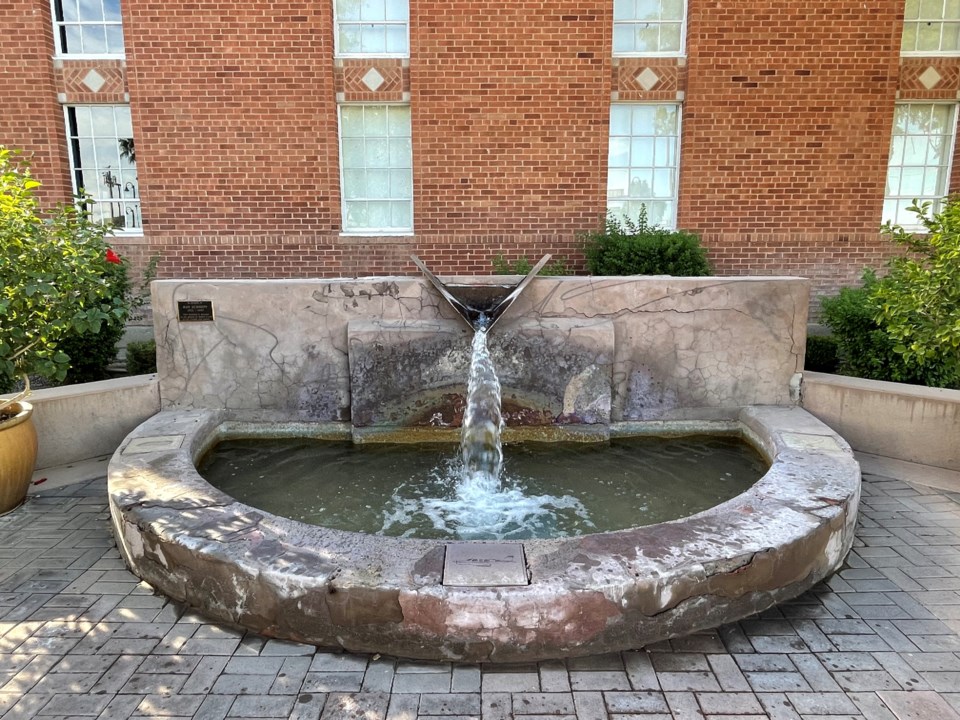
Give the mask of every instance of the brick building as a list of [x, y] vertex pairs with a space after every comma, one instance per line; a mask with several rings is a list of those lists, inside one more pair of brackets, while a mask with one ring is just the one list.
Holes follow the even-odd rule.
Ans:
[[814, 278], [814, 293], [834, 292], [891, 251], [877, 231], [883, 219], [910, 220], [904, 209], [913, 197], [939, 199], [960, 183], [953, 159], [960, 72], [960, 3], [955, 0], [469, 0], [255, 0], [227, 4], [193, 0], [4, 0], [5, 32], [0, 45], [5, 105], [0, 121], [0, 144], [28, 150], [47, 200], [65, 200], [81, 185], [100, 200], [96, 210], [117, 225], [116, 248], [139, 262], [159, 252], [161, 277], [304, 277], [415, 272], [407, 256], [414, 251], [439, 273], [488, 273], [494, 256], [536, 258], [548, 251], [582, 268], [579, 233], [598, 226], [607, 209], [634, 213], [643, 202], [654, 221], [699, 232], [719, 274], [798, 274]]

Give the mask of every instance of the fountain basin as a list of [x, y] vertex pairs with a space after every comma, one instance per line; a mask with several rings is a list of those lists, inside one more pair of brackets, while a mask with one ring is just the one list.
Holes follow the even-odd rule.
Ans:
[[[137, 428], [116, 451], [109, 466], [109, 504], [119, 548], [131, 570], [162, 592], [213, 618], [270, 636], [359, 652], [376, 652], [411, 658], [473, 662], [516, 662], [619, 651], [733, 621], [800, 594], [838, 568], [852, 544], [860, 491], [860, 471], [848, 445], [826, 426], [798, 407], [755, 406], [742, 409], [730, 420], [691, 420], [612, 424], [610, 433], [739, 432], [765, 454], [772, 466], [748, 491], [710, 510], [677, 521], [581, 537], [506, 543], [461, 542], [381, 537], [311, 526], [275, 516], [238, 502], [209, 485], [196, 471], [195, 461], [222, 436], [251, 434], [253, 429], [224, 410], [197, 409], [161, 412]], [[505, 554], [520, 560], [521, 584], [450, 585], [449, 556], [491, 567]], [[258, 425], [257, 435], [350, 436], [350, 426], [327, 423]]]

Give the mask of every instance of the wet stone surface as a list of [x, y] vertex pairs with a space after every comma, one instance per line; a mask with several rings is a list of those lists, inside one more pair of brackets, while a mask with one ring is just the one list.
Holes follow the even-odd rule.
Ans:
[[467, 665], [404, 661], [382, 656], [334, 653], [299, 644], [272, 640], [212, 623], [155, 593], [125, 569], [110, 532], [104, 479], [48, 490], [38, 485], [27, 504], [0, 519], [0, 714], [5, 718], [306, 718], [330, 720], [411, 720], [432, 718], [625, 720], [632, 718], [730, 718], [901, 720], [957, 720], [960, 716], [960, 495], [869, 475], [864, 479], [860, 521], [853, 550], [840, 572], [796, 599], [736, 623], [635, 651], [573, 659], [511, 665]]

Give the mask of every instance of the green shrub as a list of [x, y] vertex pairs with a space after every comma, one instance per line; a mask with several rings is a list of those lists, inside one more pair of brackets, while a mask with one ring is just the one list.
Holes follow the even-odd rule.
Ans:
[[[511, 262], [505, 259], [503, 255], [499, 253], [492, 261], [494, 274], [503, 275], [527, 275], [535, 265], [525, 256]], [[558, 258], [548, 261], [538, 273], [538, 276], [562, 276], [572, 274], [564, 258]]]
[[710, 274], [711, 270], [706, 254], [697, 235], [681, 230], [674, 231], [655, 225], [648, 225], [646, 208], [642, 207], [638, 220], [620, 219], [612, 215], [608, 216], [602, 229], [586, 235], [584, 249], [590, 273], [596, 275], [638, 275], [706, 276]]
[[823, 318], [839, 344], [839, 373], [864, 378], [927, 385], [938, 387], [948, 386], [956, 380], [941, 367], [929, 366], [923, 367], [906, 362], [903, 355], [895, 351], [896, 343], [877, 321], [879, 309], [874, 293], [879, 282], [873, 272], [868, 270], [863, 274], [864, 284], [858, 288], [843, 288], [838, 296], [822, 299]]
[[[34, 193], [41, 183], [32, 178], [28, 167], [6, 148], [0, 145], [0, 386], [9, 389], [19, 377], [24, 383], [23, 398], [29, 393], [29, 378], [33, 375], [60, 382], [68, 370], [70, 358], [59, 345], [68, 332], [96, 331], [113, 317], [125, 316], [125, 308], [119, 307], [105, 277], [111, 264], [106, 237], [109, 228], [93, 221], [85, 206], [61, 206], [48, 213], [42, 212]], [[0, 401], [0, 412], [6, 403]]]
[[805, 369], [816, 372], [835, 373], [839, 367], [839, 341], [833, 336], [825, 336], [811, 335], [807, 337], [805, 360]]
[[126, 347], [126, 370], [129, 375], [137, 375], [157, 372], [156, 347], [155, 339], [147, 341], [136, 341], [128, 343]]
[[925, 374], [936, 374], [940, 380], [954, 387], [960, 377], [960, 197], [956, 196], [947, 199], [939, 213], [930, 214], [931, 202], [910, 206], [925, 231], [915, 233], [888, 222], [883, 228], [883, 233], [909, 252], [890, 261], [888, 274], [873, 287], [871, 296], [877, 307], [877, 319], [894, 342], [894, 350], [909, 364]]
[[113, 306], [121, 311], [109, 316], [97, 330], [71, 331], [61, 340], [60, 349], [70, 357], [69, 366], [63, 384], [68, 385], [101, 380], [109, 378], [108, 367], [117, 355], [117, 347], [123, 335], [125, 325], [133, 301], [130, 294], [130, 286], [127, 263], [114, 253], [111, 253], [109, 262], [104, 273], [104, 277], [109, 287]]

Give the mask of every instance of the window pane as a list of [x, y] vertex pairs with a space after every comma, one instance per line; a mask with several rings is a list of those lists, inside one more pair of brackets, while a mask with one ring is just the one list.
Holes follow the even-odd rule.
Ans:
[[121, 138], [132, 138], [133, 133], [132, 129], [131, 116], [129, 107], [117, 107], [115, 112], [116, 132], [116, 137]]
[[684, 7], [683, 0], [662, 0], [662, 4], [661, 19], [666, 20], [682, 20], [683, 18]]
[[412, 152], [411, 142], [409, 138], [391, 138], [389, 142], [389, 164], [391, 168], [409, 167], [411, 162]]
[[407, 29], [407, 25], [390, 25], [386, 27], [386, 52], [390, 54], [405, 54], [408, 52]]
[[107, 52], [115, 54], [122, 54], [124, 51], [124, 40], [121, 26], [117, 25], [105, 26]]
[[366, 173], [366, 197], [371, 198], [384, 198], [390, 196], [389, 170], [368, 170]]
[[645, 137], [632, 139], [631, 146], [630, 165], [634, 167], [641, 166], [653, 166], [654, 162], [653, 150], [654, 148], [654, 142], [652, 138]]
[[681, 25], [677, 23], [675, 24], [662, 24], [660, 28], [660, 45], [659, 50], [662, 52], [679, 52], [681, 48]]
[[655, 52], [659, 50], [659, 26], [655, 24], [639, 24], [635, 26], [635, 36], [634, 41], [637, 52]]
[[911, 52], [916, 50], [917, 40], [917, 25], [909, 23], [905, 23], [902, 39], [901, 48], [901, 52]]
[[369, 227], [374, 228], [387, 228], [391, 226], [391, 203], [384, 201], [372, 201], [368, 203], [368, 219]]
[[900, 195], [910, 195], [915, 198], [919, 198], [923, 193], [923, 174], [924, 172], [922, 167], [905, 167], [902, 169]]
[[360, 0], [336, 0], [335, 9], [336, 9], [337, 19], [341, 21], [346, 20], [360, 20]]
[[908, 20], [919, 18], [920, 0], [906, 0], [905, 7], [905, 19]]
[[918, 28], [917, 49], [923, 51], [938, 51], [940, 43], [940, 37], [941, 23], [921, 23]]
[[396, 198], [412, 198], [412, 175], [409, 169], [401, 170], [390, 170], [390, 188], [389, 197]]
[[615, 53], [629, 53], [634, 52], [634, 33], [632, 24], [618, 24], [614, 26], [613, 41], [613, 49]]
[[610, 168], [608, 174], [607, 196], [610, 198], [615, 197], [626, 197], [629, 193], [629, 171], [625, 169]]
[[103, 21], [103, 10], [100, 0], [79, 0], [79, 5], [80, 19], [83, 21]]
[[610, 129], [611, 135], [629, 135], [631, 128], [631, 116], [630, 107], [622, 105], [613, 105], [610, 110]]
[[362, 137], [363, 133], [363, 110], [362, 106], [343, 106], [341, 109], [341, 132], [344, 137]]
[[909, 137], [904, 139], [904, 152], [902, 162], [907, 165], [923, 165], [926, 160], [927, 149], [928, 143], [925, 138], [915, 137]]
[[409, 4], [407, 0], [386, 0], [385, 14], [386, 20], [405, 21], [409, 20]]
[[630, 143], [629, 139], [621, 138], [611, 138], [610, 141], [608, 163], [610, 167], [628, 167], [630, 156]]
[[367, 138], [365, 141], [364, 166], [368, 168], [384, 168], [389, 167], [389, 159], [388, 144], [386, 140], [375, 138]]
[[412, 228], [412, 203], [407, 201], [403, 202], [391, 202], [392, 218], [391, 226], [399, 228]]
[[63, 17], [57, 17], [58, 20], [69, 22], [75, 22], [80, 19], [76, 0], [63, 0], [61, 5], [63, 14]]
[[81, 26], [82, 40], [82, 52], [88, 54], [105, 54], [107, 50], [105, 27], [97, 25], [86, 25]]
[[660, 16], [660, 0], [636, 0], [636, 16], [632, 19], [639, 20], [658, 20]]
[[344, 168], [361, 168], [365, 167], [364, 158], [364, 141], [361, 139], [354, 139], [344, 138], [342, 142], [342, 160]]
[[344, 197], [350, 199], [360, 198], [366, 196], [365, 181], [365, 171], [358, 169], [349, 169], [345, 168], [343, 171], [343, 189]]
[[373, 136], [382, 137], [387, 136], [387, 110], [386, 106], [368, 106], [363, 108], [363, 134], [368, 138]]
[[630, 173], [630, 181], [628, 191], [628, 195], [633, 198], [648, 198], [652, 196], [653, 190], [654, 175], [653, 170], [632, 170]]
[[120, 5], [120, 0], [103, 0], [104, 19], [107, 21], [117, 22], [121, 22]]
[[361, 30], [361, 34], [360, 53], [383, 54], [386, 50], [385, 26], [381, 25], [369, 25], [365, 24], [360, 26]]
[[392, 136], [409, 136], [411, 132], [411, 118], [409, 106], [390, 106], [388, 109], [388, 116], [389, 134]]
[[89, 109], [92, 123], [92, 129], [93, 135], [98, 136], [116, 137], [116, 131], [114, 115], [114, 108], [110, 106], [95, 106]]
[[919, 17], [922, 19], [941, 19], [943, 16], [943, 0], [920, 0], [920, 6]]
[[888, 171], [885, 188], [885, 195], [887, 196], [899, 194], [900, 182], [900, 167], [891, 167]]
[[960, 47], [960, 24], [955, 23], [944, 24], [941, 42], [941, 51], [946, 52], [956, 52]]
[[634, 19], [635, 15], [635, 5], [634, 0], [614, 0], [613, 15], [614, 21]]
[[82, 33], [79, 26], [69, 25], [64, 27], [65, 33], [65, 47], [61, 49], [65, 53], [82, 53]]
[[367, 216], [367, 205], [366, 201], [350, 201], [345, 203], [345, 209], [344, 226], [348, 229], [361, 229], [369, 227]]
[[385, 4], [384, 0], [360, 0], [360, 19], [366, 21], [382, 21], [386, 19], [385, 8]]
[[359, 26], [353, 25], [341, 25], [338, 35], [339, 48], [337, 49], [342, 53], [360, 53], [360, 31]]

